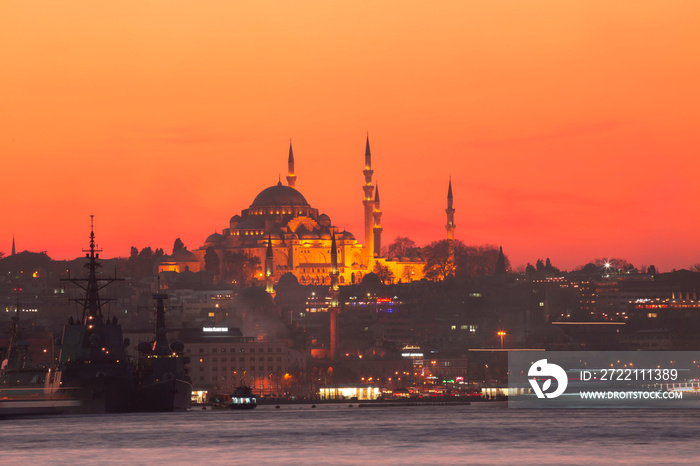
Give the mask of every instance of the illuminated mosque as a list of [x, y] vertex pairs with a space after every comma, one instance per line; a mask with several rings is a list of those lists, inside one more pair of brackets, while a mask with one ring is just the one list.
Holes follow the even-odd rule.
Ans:
[[[204, 270], [204, 257], [208, 249], [216, 252], [222, 264], [226, 251], [243, 251], [252, 256], [258, 256], [264, 269], [256, 278], [267, 283], [269, 288], [278, 282], [283, 275], [291, 273], [301, 285], [331, 285], [331, 251], [334, 241], [336, 246], [339, 285], [360, 283], [365, 275], [373, 271], [376, 261], [387, 266], [395, 274], [394, 282], [420, 280], [423, 276], [423, 261], [415, 258], [381, 258], [382, 231], [379, 189], [372, 184], [371, 152], [368, 137], [365, 152], [363, 195], [364, 215], [364, 243], [360, 244], [353, 234], [334, 226], [329, 216], [310, 206], [305, 197], [295, 188], [296, 180], [292, 147], [290, 142], [286, 186], [280, 181], [275, 185], [262, 190], [254, 199], [250, 206], [231, 218], [227, 227], [220, 233], [214, 233], [207, 237], [203, 246], [192, 252], [199, 262], [200, 268]], [[454, 226], [452, 222], [451, 185], [448, 196], [448, 236], [454, 232]], [[285, 280], [293, 278], [288, 275]]]

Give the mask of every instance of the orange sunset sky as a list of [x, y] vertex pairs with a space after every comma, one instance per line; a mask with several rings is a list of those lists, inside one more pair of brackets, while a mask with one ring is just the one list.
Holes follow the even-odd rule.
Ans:
[[284, 178], [289, 140], [293, 141], [298, 188], [312, 205], [363, 240], [362, 190], [365, 136], [369, 132], [375, 178], [380, 185], [385, 244], [398, 235], [410, 236], [420, 245], [444, 238], [447, 179], [452, 176], [456, 213], [456, 237], [468, 244], [502, 244], [514, 267], [549, 257], [554, 265], [568, 270], [603, 256], [623, 257], [637, 266], [654, 264], [663, 272], [700, 263], [700, 1], [573, 1], [503, 0], [330, 2], [326, 1], [3, 1], [0, 5], [0, 149], [2, 180], [0, 251], [9, 254], [14, 233], [18, 250], [47, 251], [52, 258], [75, 258], [88, 243], [89, 214], [96, 214], [96, 234], [106, 257], [129, 255], [129, 246], [170, 248], [178, 236], [191, 250], [200, 247], [207, 235], [226, 227], [230, 217], [248, 207], [258, 192]]

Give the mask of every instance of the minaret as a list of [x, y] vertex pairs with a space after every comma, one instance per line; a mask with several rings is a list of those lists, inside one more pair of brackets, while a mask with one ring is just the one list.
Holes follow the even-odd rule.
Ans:
[[454, 238], [454, 232], [456, 227], [454, 223], [454, 214], [455, 210], [453, 207], [453, 198], [451, 182], [451, 177], [449, 181], [447, 200], [447, 207], [446, 211], [447, 217], [447, 223], [445, 227], [447, 232], [448, 248], [448, 260], [449, 264], [447, 268], [452, 271], [449, 273], [454, 273], [455, 267]]
[[373, 230], [374, 236], [374, 257], [381, 257], [381, 234], [383, 229], [381, 226], [381, 217], [382, 213], [380, 207], [380, 199], [379, 194], [378, 183], [377, 183], [374, 200], [374, 210], [373, 214], [374, 218], [374, 226]]
[[365, 182], [363, 187], [364, 193], [364, 198], [363, 203], [365, 207], [365, 241], [364, 250], [368, 268], [370, 265], [374, 255], [373, 220], [374, 201], [372, 200], [372, 196], [374, 188], [372, 184], [372, 177], [373, 171], [371, 168], [371, 154], [368, 136], [367, 136], [365, 156], [365, 167], [363, 173], [365, 177]]
[[15, 240], [14, 235], [13, 233], [12, 247], [11, 254], [12, 256], [16, 255]]
[[275, 292], [273, 286], [273, 253], [271, 241], [271, 235], [272, 234], [268, 233], [268, 238], [266, 255], [265, 262], [265, 274], [266, 290], [271, 296], [275, 297]]
[[495, 268], [495, 273], [498, 274], [503, 274], [507, 273], [505, 258], [502, 246], [501, 246], [499, 250], [499, 252]]
[[330, 254], [331, 258], [331, 269], [330, 273], [331, 283], [331, 302], [330, 307], [335, 308], [339, 307], [339, 289], [338, 280], [339, 276], [338, 261], [337, 246], [335, 236], [335, 232], [333, 232], [332, 237], [331, 250]]
[[454, 232], [456, 227], [454, 223], [454, 216], [455, 210], [453, 207], [453, 198], [451, 182], [451, 178], [450, 178], [447, 197], [447, 207], [446, 211], [447, 217], [447, 223], [445, 227], [447, 231], [447, 240], [454, 240]]
[[294, 167], [294, 159], [291, 140], [290, 141], [289, 151], [288, 164], [288, 174], [286, 177], [289, 187], [295, 188], [296, 177]]
[[337, 322], [339, 310], [339, 288], [338, 281], [339, 273], [338, 266], [337, 247], [335, 237], [335, 231], [332, 235], [331, 252], [331, 269], [330, 273], [331, 283], [331, 287], [330, 291], [331, 295], [331, 301], [329, 309], [330, 325], [330, 358], [333, 362], [337, 359], [338, 353], [338, 339]]

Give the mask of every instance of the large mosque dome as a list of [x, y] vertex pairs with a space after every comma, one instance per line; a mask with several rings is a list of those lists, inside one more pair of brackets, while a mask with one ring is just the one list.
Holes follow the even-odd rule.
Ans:
[[309, 204], [301, 193], [292, 187], [282, 185], [280, 181], [276, 186], [272, 186], [261, 191], [255, 198], [251, 206], [251, 207], [280, 206], [309, 206]]
[[293, 282], [303, 285], [329, 283], [333, 260], [336, 256], [340, 284], [359, 282], [371, 269], [373, 262], [381, 250], [381, 214], [378, 191], [375, 196], [371, 178], [371, 157], [368, 140], [365, 153], [363, 195], [365, 234], [365, 244], [360, 244], [352, 233], [344, 231], [333, 225], [330, 216], [312, 207], [303, 194], [296, 189], [296, 175], [294, 171], [294, 160], [290, 144], [288, 163], [287, 185], [283, 185], [281, 181], [260, 191], [249, 206], [230, 218], [227, 227], [220, 232], [210, 235], [196, 254], [203, 267], [209, 248], [213, 248], [220, 260], [215, 275], [221, 279], [231, 280], [228, 263], [237, 259], [236, 253], [258, 258], [260, 269], [244, 280], [265, 283], [265, 287], [247, 293], [263, 295], [278, 279], [283, 288]]

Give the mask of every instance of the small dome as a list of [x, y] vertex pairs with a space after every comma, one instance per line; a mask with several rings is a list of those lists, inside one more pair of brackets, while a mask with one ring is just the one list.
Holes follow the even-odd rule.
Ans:
[[273, 239], [279, 239], [283, 241], [284, 241], [285, 237], [285, 235], [282, 228], [279, 224], [273, 224], [269, 230], [265, 232], [264, 237], [265, 235], [265, 240], [268, 236], [269, 233]]
[[375, 288], [383, 286], [381, 280], [378, 275], [373, 272], [370, 272], [363, 277], [361, 283], [363, 287]]
[[205, 243], [218, 243], [223, 242], [224, 238], [221, 234], [217, 233], [216, 233], [209, 235], [206, 240]]
[[248, 287], [240, 291], [234, 298], [232, 304], [234, 308], [251, 310], [256, 309], [260, 309], [271, 312], [275, 310], [275, 305], [272, 296], [261, 287]]
[[298, 278], [291, 272], [287, 272], [280, 277], [277, 287], [278, 288], [292, 287], [299, 286]]
[[168, 255], [161, 255], [156, 261], [156, 263], [164, 263], [173, 261], [173, 260], [172, 256]]
[[280, 181], [277, 185], [265, 189], [258, 194], [251, 205], [251, 207], [280, 206], [286, 206], [290, 205], [301, 206], [309, 206], [309, 204], [301, 193], [295, 189], [287, 186], [283, 186]]
[[331, 221], [329, 216], [325, 214], [322, 214], [318, 216], [317, 220], [318, 224], [324, 227], [330, 227], [331, 225]]
[[237, 223], [241, 221], [241, 216], [239, 215], [235, 215], [230, 219], [230, 223]]
[[340, 235], [342, 239], [347, 240], [355, 240], [355, 238], [353, 234], [347, 231], [342, 231]]
[[198, 262], [197, 257], [190, 251], [186, 249], [181, 249], [173, 253], [171, 257], [173, 261], [180, 262]]

